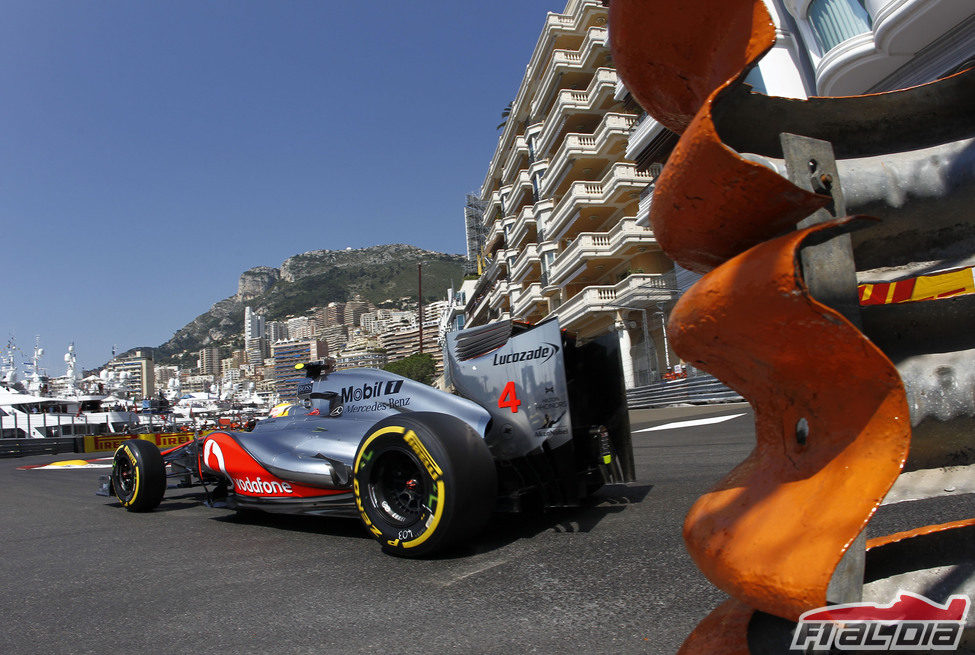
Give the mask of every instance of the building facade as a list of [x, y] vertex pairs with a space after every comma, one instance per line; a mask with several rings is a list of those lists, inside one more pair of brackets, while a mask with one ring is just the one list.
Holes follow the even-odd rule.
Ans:
[[293, 339], [274, 343], [271, 347], [274, 364], [274, 371], [275, 389], [282, 400], [293, 400], [296, 396], [296, 388], [298, 384], [305, 376], [295, 368], [295, 364], [325, 359], [328, 355], [328, 347], [325, 341], [314, 339], [307, 339], [301, 340]]
[[134, 399], [152, 398], [155, 393], [155, 366], [151, 353], [137, 350], [131, 356], [115, 358], [107, 364], [106, 369], [121, 382], [122, 389]]
[[385, 332], [378, 336], [382, 348], [385, 352], [388, 362], [394, 362], [419, 353], [430, 354], [434, 359], [438, 375], [443, 371], [443, 355], [441, 346], [439, 342], [438, 321], [432, 320], [423, 325], [422, 338], [423, 347], [420, 349], [420, 326]]
[[265, 336], [265, 331], [266, 325], [264, 316], [255, 313], [250, 306], [246, 306], [244, 320], [244, 340], [261, 338]]
[[[641, 196], [653, 181], [654, 174], [625, 157], [628, 137], [642, 111], [621, 91], [609, 51], [606, 8], [600, 0], [569, 0], [562, 14], [548, 13], [481, 189], [487, 233], [484, 252], [486, 268], [466, 304], [466, 324], [473, 327], [502, 317], [535, 322], [558, 316], [561, 325], [584, 339], [615, 331], [620, 335], [629, 387], [658, 379], [670, 356], [662, 352], [667, 343], [656, 315], [667, 312], [676, 295], [671, 262], [662, 252], [647, 224], [638, 220]], [[641, 313], [650, 320], [634, 320]]]
[[388, 363], [387, 355], [381, 350], [377, 349], [367, 350], [344, 351], [335, 357], [336, 361], [335, 366], [336, 370], [342, 370], [356, 368], [373, 368], [380, 369]]
[[317, 325], [314, 319], [307, 316], [300, 316], [287, 319], [287, 324], [289, 339], [307, 340], [313, 337], [317, 334]]
[[221, 361], [219, 348], [210, 346], [200, 349], [198, 358], [200, 373], [208, 375], [221, 375]]
[[269, 343], [273, 343], [277, 341], [288, 339], [290, 336], [288, 332], [287, 323], [279, 321], [272, 321], [267, 324], [266, 336]]
[[[599, 0], [568, 0], [564, 12], [547, 16], [481, 188], [486, 234], [482, 255], [483, 273], [466, 299], [464, 322], [468, 327], [503, 318], [537, 322], [558, 316], [561, 325], [584, 339], [611, 332], [619, 337], [627, 387], [654, 382], [680, 361], [670, 349], [665, 327], [669, 312], [680, 293], [692, 283], [696, 276], [674, 266], [656, 243], [649, 221], [655, 181], [678, 139], [635, 104], [616, 75], [608, 49], [607, 10]], [[975, 3], [952, 0], [765, 0], [776, 26], [776, 43], [745, 79], [758, 93], [795, 98], [887, 91], [927, 82], [971, 66], [975, 49]]]

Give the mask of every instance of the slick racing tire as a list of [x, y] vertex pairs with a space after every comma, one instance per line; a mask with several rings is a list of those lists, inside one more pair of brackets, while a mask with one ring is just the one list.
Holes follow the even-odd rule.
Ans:
[[116, 495], [123, 507], [130, 511], [139, 512], [151, 511], [159, 505], [164, 495], [166, 487], [165, 465], [159, 450], [154, 443], [138, 439], [132, 439], [124, 442], [115, 452], [111, 477], [112, 486]]
[[434, 413], [417, 412], [385, 419], [375, 425], [362, 441], [355, 458], [353, 484], [356, 505], [364, 525], [382, 545], [387, 553], [405, 557], [422, 557], [469, 538], [482, 529], [492, 513], [496, 503], [497, 481], [494, 461], [483, 439], [467, 424], [452, 416]]

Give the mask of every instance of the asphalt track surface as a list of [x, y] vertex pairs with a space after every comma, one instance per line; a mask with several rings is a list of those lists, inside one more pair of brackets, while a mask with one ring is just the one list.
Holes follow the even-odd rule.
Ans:
[[[476, 542], [435, 559], [409, 560], [385, 556], [356, 520], [256, 515], [203, 507], [197, 489], [170, 490], [157, 512], [129, 514], [112, 499], [94, 495], [97, 478], [108, 469], [17, 470], [21, 466], [74, 458], [64, 455], [0, 460], [0, 653], [608, 653], [674, 653], [697, 622], [726, 597], [695, 569], [680, 537], [683, 517], [695, 499], [745, 457], [754, 445], [753, 415], [746, 403], [716, 406], [632, 412], [637, 483], [604, 487], [587, 507], [530, 517], [498, 516]], [[640, 432], [644, 428], [695, 419], [735, 416], [721, 422]], [[899, 529], [899, 519], [880, 516], [883, 531]]]

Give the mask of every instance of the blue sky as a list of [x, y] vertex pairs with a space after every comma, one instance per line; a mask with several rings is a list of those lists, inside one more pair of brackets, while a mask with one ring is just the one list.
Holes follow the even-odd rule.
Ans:
[[158, 345], [216, 301], [234, 294], [240, 272], [257, 265], [279, 266], [288, 256], [306, 251], [403, 242], [443, 252], [464, 252], [462, 209], [465, 192], [479, 190], [499, 135], [500, 112], [515, 94], [548, 11], [563, 11], [565, 0], [526, 0], [395, 2], [267, 1], [90, 1], [5, 0], [0, 28], [0, 260], [0, 327], [27, 353], [39, 334], [50, 375], [63, 375], [62, 353], [73, 340], [82, 366], [93, 367], [110, 359], [112, 346]]

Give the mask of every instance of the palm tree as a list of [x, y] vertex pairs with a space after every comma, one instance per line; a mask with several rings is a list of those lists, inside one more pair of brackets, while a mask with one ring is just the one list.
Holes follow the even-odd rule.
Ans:
[[509, 101], [506, 106], [501, 113], [503, 120], [497, 127], [498, 130], [502, 129], [506, 124], [511, 113], [513, 106], [513, 101]]

